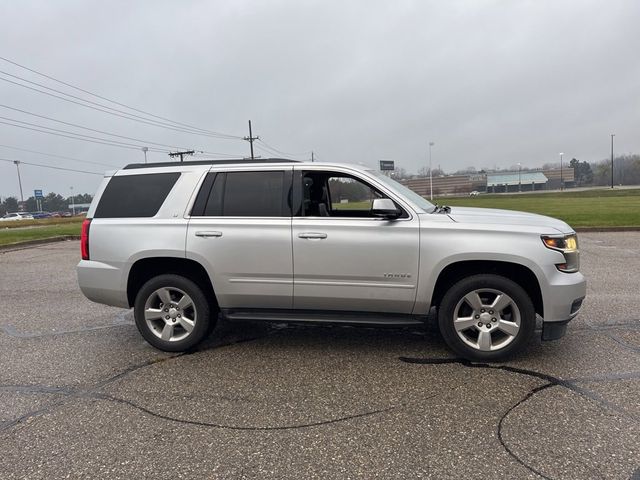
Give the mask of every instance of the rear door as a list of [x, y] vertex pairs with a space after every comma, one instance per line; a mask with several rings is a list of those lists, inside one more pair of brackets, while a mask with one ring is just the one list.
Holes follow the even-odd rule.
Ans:
[[419, 262], [419, 219], [394, 198], [394, 202], [403, 209], [403, 216], [395, 220], [387, 220], [373, 217], [370, 212], [373, 199], [389, 197], [381, 188], [372, 186], [367, 180], [345, 170], [297, 169], [293, 181], [301, 184], [299, 188], [294, 187], [300, 206], [293, 219], [292, 237], [294, 256], [294, 309], [305, 309], [411, 313], [415, 302]]
[[208, 173], [195, 200], [192, 210], [187, 232], [186, 255], [204, 265], [212, 279], [218, 302], [221, 308], [292, 308], [293, 272], [291, 234], [291, 210], [289, 197], [292, 179], [292, 167], [265, 167], [255, 170], [228, 170]]

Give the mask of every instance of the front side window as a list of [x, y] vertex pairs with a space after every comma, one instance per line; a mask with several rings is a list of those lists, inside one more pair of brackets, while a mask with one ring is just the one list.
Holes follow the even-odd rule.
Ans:
[[370, 212], [374, 198], [381, 198], [383, 196], [367, 185], [351, 177], [344, 177], [332, 176], [328, 178], [328, 188], [331, 201], [331, 211], [351, 211]]
[[227, 216], [274, 217], [289, 216], [284, 200], [285, 180], [285, 173], [281, 171], [261, 171], [259, 172], [231, 172], [209, 173], [196, 199], [192, 212], [193, 216]]
[[308, 171], [302, 173], [302, 202], [301, 215], [308, 217], [368, 218], [374, 218], [371, 212], [374, 198], [385, 198], [384, 194], [361, 180], [347, 174], [325, 171]]

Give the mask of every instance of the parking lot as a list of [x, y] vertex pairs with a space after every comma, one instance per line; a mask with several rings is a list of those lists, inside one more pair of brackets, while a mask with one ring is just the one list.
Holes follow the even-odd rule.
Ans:
[[566, 338], [555, 342], [534, 341], [523, 355], [505, 364], [471, 364], [454, 359], [433, 326], [422, 329], [361, 328], [220, 323], [209, 341], [196, 352], [183, 355], [164, 354], [148, 346], [135, 329], [130, 311], [96, 305], [83, 298], [77, 286], [74, 268], [79, 256], [79, 242], [63, 242], [0, 254], [0, 363], [0, 478], [328, 478], [640, 478], [640, 232], [581, 234], [582, 269], [588, 279], [588, 296], [580, 316], [570, 324]]

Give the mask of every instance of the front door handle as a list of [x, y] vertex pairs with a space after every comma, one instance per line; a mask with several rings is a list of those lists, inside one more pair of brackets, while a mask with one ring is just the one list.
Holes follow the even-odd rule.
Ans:
[[220, 231], [196, 231], [194, 236], [201, 237], [220, 237], [224, 234]]
[[327, 234], [325, 233], [306, 232], [298, 234], [298, 237], [304, 239], [323, 239], [327, 238]]

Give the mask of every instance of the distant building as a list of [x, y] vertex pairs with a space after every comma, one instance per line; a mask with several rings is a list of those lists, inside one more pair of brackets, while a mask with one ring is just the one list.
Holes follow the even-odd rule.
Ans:
[[[492, 193], [497, 193], [559, 189], [561, 185], [561, 179], [565, 188], [570, 188], [575, 186], [574, 168], [563, 168], [562, 171], [558, 169], [511, 171], [499, 172], [484, 174], [449, 175], [433, 177], [433, 196], [464, 195], [474, 191]], [[430, 194], [430, 182], [428, 177], [420, 177], [400, 181], [401, 183], [420, 195], [428, 198]]]
[[566, 167], [561, 170], [559, 169], [546, 169], [542, 171], [548, 179], [547, 189], [560, 189], [561, 185], [561, 178], [565, 188], [571, 188], [575, 186], [575, 173], [573, 167]]
[[[433, 177], [433, 196], [466, 194], [474, 190], [481, 191], [486, 191], [486, 176], [482, 174], [474, 174], [470, 175], [450, 175]], [[401, 182], [415, 192], [424, 197], [429, 197], [430, 193], [430, 181], [428, 177], [417, 178], [405, 180]]]
[[515, 172], [487, 174], [486, 192], [490, 193], [498, 193], [541, 190], [545, 189], [549, 179], [540, 171], [524, 171], [522, 172]]

